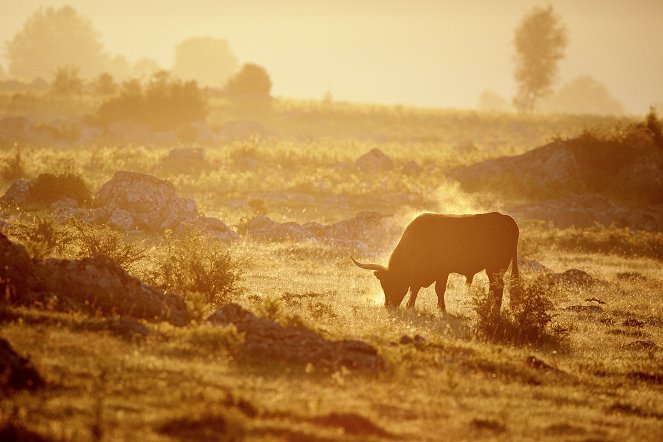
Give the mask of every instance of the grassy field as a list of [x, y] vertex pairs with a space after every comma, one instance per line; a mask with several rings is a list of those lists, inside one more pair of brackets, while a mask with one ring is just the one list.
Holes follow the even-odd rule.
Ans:
[[[497, 342], [479, 334], [473, 299], [488, 290], [486, 275], [478, 275], [470, 291], [461, 277], [452, 274], [447, 291], [448, 317], [440, 318], [433, 288], [423, 289], [415, 310], [385, 309], [378, 280], [351, 264], [346, 249], [315, 241], [271, 242], [244, 238], [225, 246], [243, 275], [230, 300], [284, 325], [304, 325], [329, 340], [356, 339], [374, 346], [385, 363], [383, 371], [328, 369], [242, 355], [236, 331], [196, 320], [182, 328], [163, 323], [142, 323], [145, 332], [127, 336], [126, 330], [103, 326], [103, 318], [33, 307], [4, 306], [0, 318], [0, 336], [31, 361], [48, 383], [38, 392], [4, 392], [0, 398], [0, 414], [6, 425], [26, 428], [52, 440], [253, 440], [257, 441], [482, 440], [657, 441], [663, 433], [663, 373], [660, 348], [663, 343], [663, 266], [652, 249], [660, 248], [661, 238], [655, 234], [632, 232], [605, 245], [610, 228], [563, 231], [521, 220], [521, 253], [558, 273], [575, 267], [590, 274], [592, 283], [557, 285], [549, 289], [555, 338], [544, 345]], [[194, 198], [203, 212], [237, 227], [260, 208], [277, 221], [333, 223], [370, 209], [391, 216], [396, 226], [404, 226], [416, 212], [427, 211], [458, 213], [500, 209], [506, 203], [493, 195], [465, 194], [445, 174], [454, 167], [531, 149], [558, 135], [568, 136], [590, 125], [615, 125], [615, 120], [595, 117], [528, 117], [332, 104], [283, 102], [261, 122], [276, 130], [279, 136], [202, 146], [211, 167], [198, 174], [179, 174], [160, 169], [160, 161], [173, 146], [112, 145], [81, 147], [24, 146], [21, 153], [27, 176], [74, 170], [95, 191], [118, 170], [137, 170], [170, 180], [180, 194]], [[377, 146], [396, 163], [390, 172], [363, 172], [352, 166], [355, 159]], [[142, 277], [154, 269], [148, 256], [164, 245], [157, 236], [142, 234], [138, 238], [153, 247], [131, 272]], [[195, 293], [184, 293], [199, 318], [213, 312], [216, 306], [195, 303]], [[370, 251], [372, 259], [386, 263], [393, 241]], [[419, 174], [404, 176], [400, 169], [413, 159], [423, 168]], [[212, 108], [212, 124], [223, 124], [224, 110]], [[532, 282], [538, 274], [522, 268], [525, 281]], [[1, 152], [7, 160], [15, 153], [12, 147]], [[5, 208], [5, 219], [16, 213]]]

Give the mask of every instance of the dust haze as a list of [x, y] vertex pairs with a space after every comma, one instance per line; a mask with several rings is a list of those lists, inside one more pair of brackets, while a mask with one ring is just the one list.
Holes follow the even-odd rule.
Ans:
[[[0, 41], [7, 42], [37, 7], [71, 5], [93, 22], [108, 53], [126, 58], [130, 64], [146, 58], [156, 61], [164, 69], [172, 69], [176, 45], [190, 37], [212, 37], [226, 40], [234, 54], [243, 62], [253, 62], [267, 66], [274, 79], [276, 96], [318, 99], [328, 92], [337, 99], [358, 102], [404, 104], [433, 107], [472, 108], [480, 104], [480, 93], [488, 90], [510, 101], [515, 89], [512, 73], [513, 31], [522, 15], [541, 2], [529, 1], [511, 1], [498, 3], [437, 1], [411, 3], [402, 1], [339, 1], [332, 5], [298, 1], [280, 2], [276, 5], [265, 1], [233, 2], [196, 2], [194, 7], [173, 1], [160, 2], [157, 11], [151, 2], [121, 2], [110, 5], [80, 1], [56, 1], [46, 4], [31, 0], [22, 2], [4, 2], [0, 30]], [[663, 92], [659, 80], [663, 72], [663, 57], [650, 49], [663, 38], [660, 22], [663, 17], [663, 4], [654, 0], [587, 2], [564, 1], [555, 2], [555, 8], [567, 25], [570, 41], [566, 58], [562, 61], [557, 89], [583, 76], [593, 76], [623, 107], [615, 110], [638, 114], [663, 100]], [[7, 69], [6, 58], [0, 65]], [[616, 112], [612, 106], [605, 113]]]

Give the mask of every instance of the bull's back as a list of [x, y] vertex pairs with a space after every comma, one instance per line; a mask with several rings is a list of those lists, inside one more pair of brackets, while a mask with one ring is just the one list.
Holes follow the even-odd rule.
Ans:
[[494, 212], [481, 214], [462, 215], [423, 214], [414, 219], [407, 227], [394, 253], [395, 261], [401, 261], [400, 265], [410, 266], [412, 271], [433, 275], [434, 273], [451, 272], [472, 275], [486, 268], [506, 267], [515, 253], [519, 234], [516, 222], [509, 216]]

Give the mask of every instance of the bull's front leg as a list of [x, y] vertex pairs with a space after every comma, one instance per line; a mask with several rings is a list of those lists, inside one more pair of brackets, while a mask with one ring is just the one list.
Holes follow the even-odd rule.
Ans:
[[444, 317], [446, 314], [446, 309], [444, 296], [445, 296], [446, 289], [448, 277], [448, 273], [437, 280], [435, 285], [435, 289], [438, 299], [438, 307]]
[[414, 308], [414, 307], [418, 293], [421, 288], [422, 287], [416, 287], [412, 286], [414, 287], [410, 287], [410, 295], [406, 306], [410, 309]]

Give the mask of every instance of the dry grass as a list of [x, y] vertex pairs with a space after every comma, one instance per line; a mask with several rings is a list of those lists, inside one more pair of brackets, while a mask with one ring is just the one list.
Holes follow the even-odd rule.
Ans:
[[[375, 277], [354, 267], [344, 250], [316, 242], [270, 243], [242, 240], [232, 244], [227, 253], [241, 265], [242, 276], [231, 298], [253, 312], [261, 312], [284, 324], [303, 324], [329, 339], [358, 339], [375, 346], [388, 367], [384, 372], [326, 371], [268, 360], [246, 361], [236, 356], [243, 337], [232, 328], [212, 327], [197, 320], [183, 329], [164, 324], [139, 324], [140, 333], [129, 335], [97, 318], [33, 309], [5, 307], [0, 311], [0, 333], [19, 353], [29, 356], [49, 385], [38, 393], [15, 393], [0, 397], [0, 419], [56, 440], [287, 440], [291, 441], [368, 440], [659, 440], [663, 424], [663, 374], [660, 348], [663, 344], [663, 275], [658, 254], [625, 255], [618, 252], [660, 247], [660, 238], [629, 232], [615, 236], [618, 250], [607, 249], [608, 231], [559, 232], [523, 225], [523, 250], [557, 272], [572, 268], [584, 270], [594, 277], [592, 285], [566, 284], [549, 291], [551, 319], [565, 330], [566, 338], [556, 344], [492, 342], [477, 334], [477, 316], [462, 277], [451, 275], [447, 295], [448, 318], [439, 318], [433, 288], [421, 290], [416, 310], [382, 308], [384, 299]], [[212, 169], [196, 175], [175, 175], [160, 171], [158, 165], [169, 149], [140, 146], [107, 146], [84, 149], [35, 147], [21, 149], [21, 164], [28, 176], [73, 170], [95, 190], [119, 169], [149, 172], [170, 179], [181, 194], [195, 198], [204, 212], [235, 225], [258, 209], [278, 220], [330, 222], [349, 217], [362, 210], [379, 210], [405, 222], [421, 209], [451, 212], [494, 210], [501, 204], [480, 195], [465, 195], [442, 177], [453, 166], [534, 146], [557, 129], [570, 132], [580, 120], [523, 118], [403, 109], [279, 102], [266, 121], [284, 137], [205, 146]], [[351, 162], [378, 144], [375, 136], [385, 136], [378, 146], [395, 160], [396, 168], [386, 173], [360, 173]], [[198, 320], [210, 312], [204, 289], [191, 287], [188, 301]], [[157, 237], [140, 237], [150, 248], [136, 263], [135, 274], [148, 274], [150, 256], [164, 246]], [[475, 130], [478, 151], [464, 156], [453, 145]], [[425, 167], [418, 176], [404, 177], [399, 169], [413, 158]], [[392, 244], [371, 251], [377, 261], [385, 262]], [[489, 288], [485, 274], [476, 276], [473, 289], [484, 292]], [[308, 139], [288, 138], [304, 126], [312, 133]], [[57, 250], [54, 244], [46, 253], [76, 257], [76, 251]], [[489, 138], [505, 138], [504, 145], [488, 149]], [[435, 128], [442, 122], [454, 134], [450, 136]], [[219, 109], [212, 106], [212, 117], [222, 124]]]
[[[297, 316], [321, 333], [334, 339], [347, 338], [362, 339], [376, 346], [389, 365], [386, 373], [320, 372], [264, 362], [249, 366], [234, 360], [232, 350], [237, 344], [232, 332], [196, 324], [183, 329], [153, 324], [148, 338], [128, 341], [110, 332], [85, 330], [76, 325], [84, 319], [29, 310], [15, 310], [16, 320], [2, 325], [2, 335], [33, 361], [50, 385], [37, 395], [21, 394], [1, 400], [5, 418], [17, 407], [21, 411], [14, 420], [44, 435], [82, 441], [99, 432], [106, 441], [133, 438], [162, 441], [167, 435], [195, 439], [241, 436], [248, 440], [418, 440], [502, 438], [506, 440], [577, 438], [656, 440], [663, 416], [662, 383], [659, 348], [663, 339], [662, 306], [655, 296], [663, 290], [662, 275], [653, 262], [587, 255], [553, 256], [544, 264], [582, 267], [601, 279], [592, 287], [570, 287], [558, 295], [554, 316], [570, 331], [566, 345], [548, 348], [496, 345], [476, 337], [469, 298], [460, 279], [451, 281], [448, 304], [452, 317], [444, 321], [436, 315], [433, 289], [423, 290], [416, 311], [387, 311], [379, 305], [375, 280], [355, 270], [349, 260], [322, 247], [317, 257], [286, 257], [295, 244], [238, 243], [235, 253], [252, 255], [240, 303], [257, 312], [267, 296], [280, 299], [280, 316]], [[564, 310], [571, 305], [591, 305], [583, 300], [594, 296], [604, 302], [601, 313]], [[614, 269], [641, 273], [643, 267], [649, 268], [645, 280], [619, 279]], [[423, 345], [400, 344], [403, 335], [424, 337]], [[479, 277], [478, 286], [487, 290], [486, 281]], [[272, 264], [274, 256], [281, 256], [278, 268]]]

